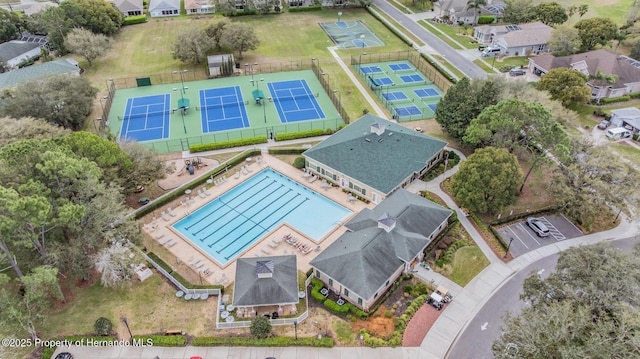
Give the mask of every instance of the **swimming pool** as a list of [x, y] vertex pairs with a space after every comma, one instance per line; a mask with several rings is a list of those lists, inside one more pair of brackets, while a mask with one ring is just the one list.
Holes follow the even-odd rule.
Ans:
[[315, 240], [319, 240], [351, 214], [350, 210], [283, 175], [269, 168], [260, 172], [173, 225], [173, 228], [224, 266], [270, 231], [285, 222]]

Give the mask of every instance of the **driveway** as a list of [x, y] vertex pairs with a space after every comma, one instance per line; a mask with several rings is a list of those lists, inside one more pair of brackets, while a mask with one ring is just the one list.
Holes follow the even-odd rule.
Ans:
[[528, 252], [562, 240], [573, 238], [583, 235], [581, 231], [562, 215], [547, 215], [543, 216], [537, 216], [550, 230], [550, 235], [547, 237], [539, 237], [527, 224], [525, 219], [510, 224], [497, 229], [497, 231], [506, 242], [511, 242], [510, 251], [514, 257], [519, 256]]

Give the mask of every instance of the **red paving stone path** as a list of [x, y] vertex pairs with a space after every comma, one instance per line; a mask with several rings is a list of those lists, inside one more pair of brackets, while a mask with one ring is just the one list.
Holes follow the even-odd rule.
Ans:
[[439, 311], [425, 302], [419, 310], [414, 315], [406, 327], [403, 337], [403, 347], [416, 347], [420, 346], [426, 335], [439, 316], [446, 307], [446, 305]]

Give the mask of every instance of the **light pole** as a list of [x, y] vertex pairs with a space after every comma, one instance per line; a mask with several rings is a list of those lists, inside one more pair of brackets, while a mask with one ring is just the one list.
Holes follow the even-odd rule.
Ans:
[[339, 100], [338, 102], [341, 106], [341, 92], [338, 90], [332, 90], [334, 95], [334, 98], [336, 93], [339, 95]]
[[[173, 112], [178, 111], [180, 111], [182, 121], [183, 125], [183, 127], [185, 134], [187, 133], [186, 126], [184, 119], [184, 110], [181, 108], [173, 108]], [[174, 87], [174, 91], [176, 90]]]
[[321, 76], [327, 76], [327, 87], [330, 87], [328, 88], [332, 87], [330, 85], [330, 75], [327, 73], [323, 72], [322, 71]]
[[507, 247], [505, 254], [503, 258], [505, 258], [506, 259], [508, 255], [509, 250], [512, 242], [513, 242], [514, 238], [512, 237], [510, 237], [510, 240]]
[[188, 70], [184, 69], [186, 70], [176, 71], [171, 72], [174, 74], [180, 73], [181, 85], [182, 85], [181, 94], [186, 94], [186, 89], [188, 89], [188, 87], [185, 87], [184, 84], [184, 72], [185, 74]]
[[389, 88], [395, 86], [395, 83], [392, 82], [390, 85], [387, 85], [385, 94], [385, 98], [388, 102], [388, 96]]
[[338, 12], [338, 22], [340, 22], [340, 19], [342, 15], [342, 12]]
[[365, 43], [364, 38], [365, 40], [365, 36], [363, 33], [361, 36], [360, 34], [360, 38], [362, 43], [362, 48], [364, 48], [365, 47]]
[[105, 109], [103, 101], [104, 100], [108, 99], [108, 96], [104, 96], [99, 99], [100, 101], [102, 112], [103, 118], [105, 115]]
[[130, 337], [129, 344], [133, 338], [133, 336], [129, 326], [128, 321], [126, 317], [124, 317], [123, 316], [122, 321], [125, 325], [130, 335]]
[[252, 82], [253, 84], [254, 78], [254, 72], [253, 67], [258, 65], [258, 63], [255, 63], [251, 64], [247, 63], [243, 66], [245, 66], [245, 72], [247, 67], [248, 67], [250, 72], [251, 72]]
[[[262, 101], [263, 109], [264, 118], [264, 122], [265, 124], [267, 123], [266, 112], [266, 104], [264, 100], [265, 99], [260, 100]], [[271, 97], [268, 98], [269, 102], [271, 101]]]
[[114, 86], [114, 83], [112, 78], [110, 78], [106, 80], [106, 85], [108, 90], [109, 96], [111, 95], [113, 86]]
[[293, 323], [294, 324], [295, 340], [297, 340], [297, 325], [298, 323], [296, 319]]
[[359, 56], [358, 66], [359, 70], [361, 66], [361, 60], [363, 55], [367, 55], [367, 53], [366, 52], [362, 52]]

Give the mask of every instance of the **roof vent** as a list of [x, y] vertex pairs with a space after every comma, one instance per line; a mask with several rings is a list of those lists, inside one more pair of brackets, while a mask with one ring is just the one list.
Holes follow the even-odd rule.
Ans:
[[384, 141], [384, 138], [379, 138], [381, 139], [378, 139], [379, 144], [380, 143]]
[[377, 135], [381, 135], [384, 133], [386, 126], [383, 124], [378, 122], [374, 122], [376, 123], [371, 124], [370, 128], [370, 132], [372, 133], [376, 133]]
[[394, 133], [393, 132], [389, 132], [388, 135], [388, 136], [392, 136]]
[[365, 138], [366, 143], [367, 142], [371, 142], [371, 139], [367, 138]]
[[387, 213], [386, 212], [383, 216], [378, 219], [378, 228], [384, 229], [388, 234], [390, 232], [395, 228], [396, 224], [396, 218], [392, 217]]
[[272, 278], [273, 276], [274, 267], [274, 263], [271, 259], [266, 261], [257, 261], [256, 264], [256, 273], [258, 278]]

